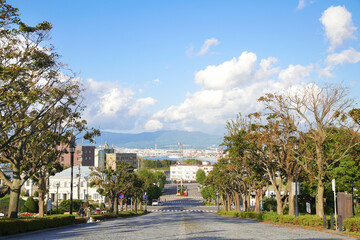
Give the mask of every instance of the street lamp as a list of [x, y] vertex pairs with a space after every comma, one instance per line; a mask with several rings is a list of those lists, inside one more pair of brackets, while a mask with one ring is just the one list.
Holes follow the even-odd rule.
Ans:
[[298, 149], [299, 145], [297, 141], [296, 141], [294, 146], [295, 152], [295, 217], [298, 217], [299, 214], [298, 209], [298, 194], [297, 177], [297, 165], [298, 153]]
[[70, 157], [71, 163], [71, 180], [70, 189], [71, 187], [70, 192], [71, 192], [70, 195], [70, 213], [72, 216], [73, 204], [73, 170], [74, 160], [75, 144], [75, 140], [73, 139], [71, 139], [70, 145], [70, 149], [71, 159]]
[[354, 201], [353, 188], [354, 190], [354, 182], [351, 182], [352, 194], [352, 204], [353, 212], [353, 216], [355, 216]]
[[60, 183], [58, 183], [60, 182], [56, 183], [57, 190], [56, 195], [57, 196], [56, 199], [57, 199], [56, 206], [56, 214], [58, 214], [58, 188], [59, 190]]

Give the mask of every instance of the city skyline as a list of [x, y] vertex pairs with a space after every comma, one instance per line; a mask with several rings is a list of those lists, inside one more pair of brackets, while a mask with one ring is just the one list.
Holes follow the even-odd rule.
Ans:
[[294, 86], [313, 82], [322, 83], [341, 83], [351, 88], [350, 94], [355, 98], [360, 89], [358, 80], [360, 56], [359, 28], [360, 24], [360, 3], [356, 1], [279, 1], [275, 2], [261, 1], [256, 2], [220, 1], [175, 2], [163, 1], [158, 2], [140, 1], [123, 2], [109, 1], [103, 4], [93, 1], [46, 1], [42, 0], [28, 1], [7, 1], [19, 9], [23, 20], [30, 25], [43, 21], [50, 21], [54, 27], [51, 33], [51, 40], [62, 59], [78, 76], [86, 89], [84, 95], [86, 108], [84, 115], [90, 126], [110, 131], [135, 133], [149, 131], [174, 129], [205, 132], [222, 135], [227, 120], [235, 118], [237, 113], [246, 114], [263, 109], [255, 100], [266, 92], [274, 92]]

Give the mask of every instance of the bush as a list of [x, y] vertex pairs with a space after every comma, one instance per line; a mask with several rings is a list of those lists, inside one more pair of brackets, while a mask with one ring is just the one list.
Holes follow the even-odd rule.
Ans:
[[35, 191], [33, 195], [34, 197], [38, 197], [39, 195], [38, 191]]
[[277, 204], [276, 199], [269, 197], [271, 198], [265, 197], [263, 199], [263, 209], [266, 211], [270, 211], [268, 212], [275, 211], [277, 210]]
[[279, 222], [284, 223], [286, 223], [290, 224], [294, 223], [295, 217], [294, 215], [279, 215], [278, 220], [279, 218]]
[[77, 224], [86, 223], [87, 221], [87, 220], [84, 216], [83, 218], [79, 217], [75, 217], [74, 223]]
[[48, 228], [56, 227], [73, 224], [75, 217], [67, 215], [51, 215], [53, 216], [39, 217], [29, 217], [13, 219], [8, 218], [0, 219], [0, 235], [5, 235], [14, 234], [32, 231]]
[[348, 218], [344, 220], [343, 224], [346, 230], [348, 230], [352, 232], [360, 232], [360, 217], [355, 217], [357, 216], [349, 218]]
[[322, 217], [318, 217], [314, 215], [303, 215], [294, 219], [294, 223], [297, 225], [305, 226], [316, 227], [323, 227], [323, 219]]
[[[59, 214], [63, 214], [65, 212], [69, 212], [70, 210], [70, 200], [64, 200], [59, 204], [58, 211]], [[82, 201], [83, 200], [73, 199], [73, 209], [72, 207], [73, 212], [78, 212], [80, 208]], [[56, 209], [55, 210], [56, 212]]]
[[32, 197], [28, 197], [24, 205], [21, 210], [23, 212], [38, 213], [38, 204], [37, 206], [33, 198]]
[[275, 213], [269, 212], [265, 213], [264, 212], [262, 217], [264, 221], [277, 222], [279, 222], [279, 215]]

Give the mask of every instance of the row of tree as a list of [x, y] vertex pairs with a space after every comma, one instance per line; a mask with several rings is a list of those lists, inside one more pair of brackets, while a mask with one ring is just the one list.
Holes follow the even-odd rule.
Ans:
[[244, 210], [248, 211], [250, 207], [250, 195], [255, 197], [255, 211], [260, 212], [260, 199], [270, 184], [275, 191], [277, 206], [277, 213], [282, 214], [288, 205], [290, 215], [294, 215], [294, 181], [297, 176], [309, 197], [315, 196], [316, 210], [316, 216], [323, 216], [324, 210], [325, 191], [333, 178], [343, 183], [337, 189], [351, 191], [351, 183], [355, 184], [356, 196], [360, 187], [359, 155], [360, 151], [359, 121], [360, 111], [355, 108], [354, 101], [349, 95], [348, 90], [340, 86], [328, 86], [320, 87], [314, 84], [310, 84], [305, 86], [294, 88], [278, 94], [267, 94], [258, 100], [264, 105], [264, 111], [251, 114], [244, 117], [239, 115], [236, 120], [229, 121], [226, 127], [228, 132], [224, 139], [223, 144], [226, 148], [227, 158], [219, 161], [215, 164], [214, 169], [205, 180], [205, 185], [219, 192], [226, 210], [230, 210], [231, 203], [235, 205], [236, 210], [240, 210], [240, 204], [244, 202]]
[[[0, 177], [7, 186], [0, 191], [2, 196], [10, 191], [10, 199], [8, 211], [10, 217], [17, 218], [20, 192], [22, 185], [31, 178], [38, 183], [40, 215], [43, 215], [44, 198], [46, 193], [46, 179], [59, 168], [58, 159], [74, 137], [74, 134], [87, 130], [85, 119], [81, 119], [81, 113], [84, 108], [81, 95], [82, 90], [78, 81], [67, 67], [59, 61], [59, 57], [54, 50], [53, 46], [47, 43], [52, 26], [49, 22], [42, 22], [33, 27], [22, 22], [17, 8], [7, 4], [5, 0], [0, 0], [0, 123]], [[85, 134], [85, 138], [90, 138], [94, 134], [100, 134], [96, 129], [91, 133]], [[13, 173], [9, 176], [7, 169]]]
[[146, 169], [142, 169], [137, 173], [134, 172], [133, 166], [123, 163], [118, 163], [116, 169], [108, 168], [100, 169], [100, 168], [93, 170], [90, 176], [90, 187], [96, 187], [99, 194], [106, 197], [110, 200], [110, 210], [118, 214], [118, 205], [123, 206], [124, 200], [131, 199], [131, 205], [135, 207], [135, 211], [137, 211], [138, 202], [140, 206], [144, 195], [146, 195], [146, 199], [151, 202], [154, 199], [158, 199], [162, 194], [161, 190], [164, 186], [166, 179], [165, 175], [160, 172], [153, 172]]

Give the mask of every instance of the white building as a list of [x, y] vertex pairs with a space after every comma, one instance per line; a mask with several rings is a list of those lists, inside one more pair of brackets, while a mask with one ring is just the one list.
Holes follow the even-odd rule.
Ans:
[[[89, 185], [89, 178], [91, 171], [90, 167], [78, 165], [73, 167], [73, 199], [86, 199], [87, 195], [89, 200], [98, 201], [101, 203], [105, 201], [105, 197], [101, 196], [96, 190], [96, 188], [91, 188]], [[65, 200], [70, 199], [70, 194], [71, 172], [71, 168], [67, 168], [67, 169], [50, 177], [49, 182], [49, 191], [50, 197], [54, 203], [56, 200], [56, 194], [58, 190], [58, 200]], [[59, 185], [58, 189], [57, 188], [58, 183]]]
[[213, 169], [213, 165], [209, 165], [205, 162], [204, 161], [203, 165], [182, 165], [184, 164], [172, 165], [170, 167], [170, 179], [173, 181], [180, 181], [181, 179], [184, 181], [192, 182], [196, 181], [196, 173], [200, 168], [204, 171], [206, 175]]

